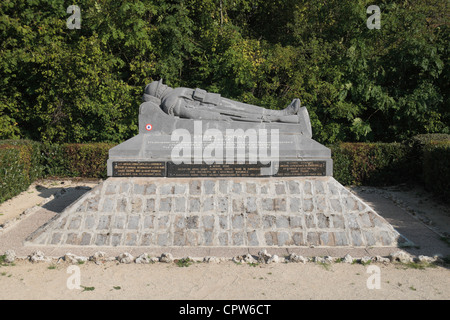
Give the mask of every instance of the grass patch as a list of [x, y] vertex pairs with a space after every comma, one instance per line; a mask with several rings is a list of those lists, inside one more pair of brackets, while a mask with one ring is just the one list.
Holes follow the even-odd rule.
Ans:
[[258, 266], [260, 264], [258, 263], [249, 263], [251, 262], [247, 263], [249, 266], [254, 267]]
[[370, 265], [372, 262], [372, 260], [370, 259], [366, 261], [363, 261], [362, 259], [358, 261], [358, 263], [364, 266]]
[[6, 262], [6, 254], [4, 255], [0, 255], [0, 266], [15, 266], [15, 264], [13, 261], [12, 263]]
[[57, 268], [56, 265], [51, 265], [47, 268], [50, 270], [53, 270]]
[[353, 259], [352, 263], [351, 263], [352, 265], [356, 264], [360, 264], [364, 266], [368, 265], [372, 263], [372, 260], [369, 259], [368, 261], [363, 261], [360, 259]]
[[113, 289], [118, 290], [122, 289], [121, 288], [120, 286], [113, 286]]
[[88, 291], [94, 291], [95, 289], [95, 287], [91, 287], [81, 286], [83, 289], [83, 291], [81, 292]]
[[418, 245], [417, 245], [407, 242], [403, 243], [399, 243], [398, 246], [399, 248], [403, 248], [408, 249], [408, 248], [413, 249], [418, 249], [422, 248]]
[[404, 268], [405, 269], [409, 269], [424, 270], [427, 268], [434, 268], [438, 267], [433, 263], [423, 262], [411, 262], [405, 263], [399, 262], [398, 264]]
[[318, 265], [320, 265], [328, 271], [331, 269], [331, 264], [322, 262], [317, 262]]
[[189, 258], [183, 258], [181, 259], [175, 261], [175, 262], [178, 267], [188, 267], [193, 264], [193, 260], [192, 260]]

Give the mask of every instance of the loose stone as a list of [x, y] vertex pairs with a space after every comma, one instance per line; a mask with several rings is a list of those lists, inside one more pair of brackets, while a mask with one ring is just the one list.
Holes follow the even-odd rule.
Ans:
[[147, 253], [144, 253], [140, 255], [135, 259], [135, 263], [138, 264], [148, 264], [152, 262], [150, 258]]
[[35, 251], [29, 256], [28, 257], [29, 261], [33, 263], [40, 262], [47, 262], [51, 260], [45, 256], [43, 252], [39, 251]]
[[313, 256], [313, 261], [316, 263], [323, 263], [321, 264], [325, 263], [325, 259], [324, 258], [319, 256], [315, 256], [314, 258]]
[[90, 255], [89, 260], [97, 263], [98, 262], [105, 261], [106, 259], [106, 253], [105, 253], [101, 251], [97, 251], [99, 252], [95, 252], [91, 257]]
[[160, 258], [159, 261], [165, 263], [172, 263], [173, 261], [173, 257], [171, 253], [162, 253]]
[[258, 252], [258, 262], [261, 263], [267, 263], [270, 258], [272, 257], [271, 255], [267, 253], [267, 250], [263, 250]]
[[121, 263], [122, 263], [128, 264], [134, 261], [134, 258], [130, 253], [126, 252], [121, 254], [117, 257], [117, 260]]
[[285, 260], [281, 258], [276, 255], [272, 255], [267, 261], [268, 264], [273, 263], [279, 263], [283, 261], [281, 260]]
[[4, 262], [9, 263], [13, 263], [17, 257], [15, 251], [13, 250], [7, 250], [4, 255]]
[[348, 254], [346, 254], [343, 259], [343, 262], [346, 263], [353, 263], [353, 258]]
[[210, 263], [217, 263], [221, 261], [216, 257], [210, 256], [206, 256], [208, 257], [204, 257], [203, 262]]
[[377, 256], [373, 259], [376, 262], [380, 263], [384, 263], [385, 264], [390, 262], [390, 259], [385, 257]]
[[257, 263], [257, 261], [252, 255], [248, 254], [246, 254], [243, 258], [243, 260], [247, 263]]
[[391, 262], [395, 262], [408, 263], [413, 262], [413, 259], [411, 255], [405, 252], [401, 251], [397, 251], [397, 252], [390, 254], [389, 259], [390, 257]]
[[360, 261], [363, 265], [364, 264], [368, 263], [372, 261], [372, 258], [367, 256], [365, 256], [361, 258]]
[[298, 263], [300, 262], [304, 264], [305, 263], [309, 260], [308, 259], [302, 256], [300, 256], [294, 253], [291, 253], [288, 258], [288, 259], [290, 262], [294, 262]]
[[66, 253], [63, 258], [64, 260], [64, 261], [68, 262], [72, 264], [78, 264], [83, 263], [89, 260], [87, 259], [89, 258], [85, 257], [77, 256], [71, 253]]
[[419, 262], [426, 263], [432, 263], [436, 261], [436, 259], [432, 257], [421, 255], [419, 255], [417, 259]]

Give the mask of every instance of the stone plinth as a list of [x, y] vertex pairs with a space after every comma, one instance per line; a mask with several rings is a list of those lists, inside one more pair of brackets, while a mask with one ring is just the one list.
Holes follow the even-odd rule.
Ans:
[[[213, 141], [219, 145], [223, 153], [223, 162], [229, 163], [227, 157], [228, 152], [235, 156], [232, 160], [236, 161], [238, 153], [242, 152], [246, 163], [252, 159], [261, 160], [261, 153], [270, 156], [271, 161], [284, 162], [295, 162], [312, 161], [325, 162], [325, 176], [332, 176], [332, 167], [331, 150], [312, 139], [310, 135], [305, 135], [300, 124], [209, 121], [196, 121], [170, 116], [163, 112], [159, 106], [149, 102], [145, 102], [140, 106], [139, 125], [139, 134], [128, 140], [110, 149], [107, 164], [107, 170], [108, 176], [115, 177], [114, 170], [114, 163], [127, 162], [157, 162], [166, 163], [175, 160], [172, 153], [174, 149], [182, 145], [178, 138], [173, 139], [173, 132], [182, 130], [190, 135], [190, 140], [182, 142], [189, 147], [192, 157], [192, 163], [197, 163], [197, 159], [201, 159], [200, 163], [210, 161], [216, 163], [218, 159], [211, 159], [204, 149], [211, 147], [211, 142], [206, 142], [204, 138], [208, 131], [220, 133]], [[146, 175], [157, 177], [165, 176], [156, 170], [156, 173]], [[272, 148], [276, 145], [277, 150], [275, 158]], [[145, 126], [151, 126], [151, 130], [147, 131]], [[134, 176], [142, 176], [141, 173]]]
[[248, 247], [342, 246], [364, 247], [396, 246], [401, 236], [388, 222], [362, 201], [331, 177], [269, 178], [109, 178], [74, 203], [27, 238], [26, 244], [37, 245], [114, 246], [173, 247], [199, 246]]

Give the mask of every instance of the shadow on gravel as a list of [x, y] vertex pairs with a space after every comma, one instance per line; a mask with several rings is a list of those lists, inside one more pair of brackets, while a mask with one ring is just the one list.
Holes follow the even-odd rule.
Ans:
[[[448, 260], [450, 256], [450, 243], [447, 238], [443, 237], [434, 231], [421, 221], [410, 214], [405, 210], [397, 205], [391, 200], [374, 193], [368, 192], [357, 192], [357, 195], [371, 206], [378, 214], [384, 218], [404, 237], [413, 244], [399, 246], [399, 249], [416, 256], [422, 255], [431, 257], [438, 255]], [[449, 266], [447, 261], [445, 268]]]
[[47, 195], [46, 198], [50, 197], [54, 195], [53, 199], [43, 205], [42, 207], [52, 212], [59, 213], [63, 212], [65, 208], [69, 207], [71, 205], [83, 195], [92, 189], [88, 187], [70, 187], [65, 189], [57, 188], [46, 188], [42, 187], [43, 191], [39, 190], [43, 195]]

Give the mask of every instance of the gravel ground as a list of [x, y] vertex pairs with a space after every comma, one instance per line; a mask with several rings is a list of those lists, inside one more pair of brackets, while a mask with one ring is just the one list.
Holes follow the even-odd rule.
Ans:
[[[405, 248], [374, 248], [338, 250], [334, 248], [307, 248], [297, 253], [311, 258], [307, 263], [263, 263], [244, 261], [234, 262], [229, 259], [240, 251], [227, 251], [228, 258], [218, 263], [203, 263], [201, 251], [194, 252], [195, 262], [183, 264], [179, 261], [170, 263], [124, 264], [114, 259], [120, 250], [107, 252], [109, 260], [95, 263], [91, 261], [72, 264], [57, 258], [69, 251], [80, 254], [73, 248], [54, 249], [44, 253], [53, 258], [45, 262], [32, 263], [25, 258], [34, 248], [26, 248], [21, 245], [23, 238], [45, 221], [62, 210], [90, 188], [96, 185], [99, 181], [55, 180], [36, 181], [27, 191], [0, 205], [0, 255], [9, 249], [14, 249], [19, 257], [13, 264], [0, 262], [0, 299], [213, 299], [228, 300], [243, 299], [256, 300], [271, 299], [280, 300], [303, 299], [445, 299], [450, 299], [450, 271], [445, 263], [450, 255], [450, 248], [448, 238], [450, 223], [449, 206], [437, 201], [420, 187], [403, 185], [387, 188], [356, 187], [350, 189], [372, 207], [415, 245]], [[340, 259], [348, 252], [353, 258], [385, 256], [400, 250], [417, 258], [421, 255], [441, 257], [438, 263], [407, 263], [393, 262], [341, 263], [335, 262], [328, 264], [322, 260], [315, 262], [313, 257], [328, 255]], [[84, 255], [90, 256], [96, 248], [90, 248]], [[276, 253], [283, 258], [283, 252], [268, 251], [272, 254]], [[142, 252], [136, 251], [132, 253], [135, 257]], [[258, 251], [247, 250], [255, 256]], [[159, 256], [159, 252], [149, 253], [154, 256]], [[184, 251], [175, 251], [180, 255]]]

